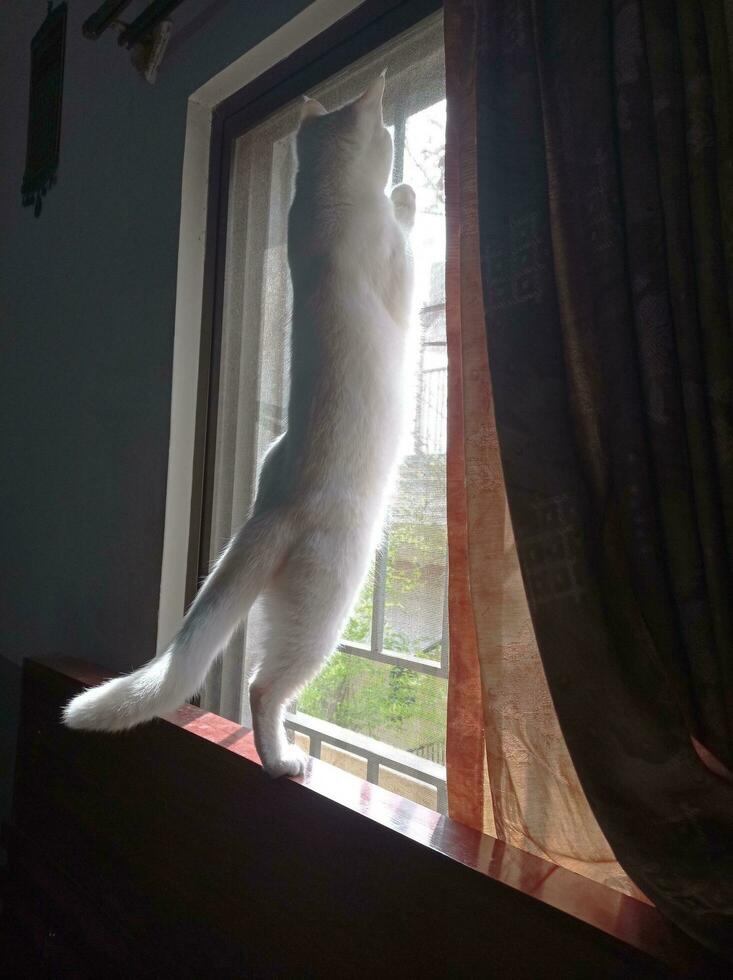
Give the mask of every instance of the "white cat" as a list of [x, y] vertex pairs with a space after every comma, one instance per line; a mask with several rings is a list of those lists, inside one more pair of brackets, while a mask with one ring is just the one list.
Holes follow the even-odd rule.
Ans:
[[383, 75], [359, 99], [329, 114], [316, 100], [305, 100], [297, 140], [298, 172], [289, 221], [288, 254], [293, 287], [291, 382], [287, 432], [272, 445], [264, 461], [251, 517], [232, 539], [202, 587], [168, 650], [138, 670], [77, 695], [64, 709], [63, 721], [73, 729], [123, 730], [179, 706], [200, 688], [210, 665], [261, 593], [268, 636], [249, 689], [255, 740], [264, 768], [272, 776], [301, 774], [305, 759], [300, 750], [287, 742], [283, 722], [285, 707], [317, 672], [335, 646], [373, 554], [401, 440], [404, 354], [411, 312], [412, 266], [407, 240], [415, 215], [415, 192], [404, 183], [385, 196], [392, 160], [392, 141], [382, 119]]

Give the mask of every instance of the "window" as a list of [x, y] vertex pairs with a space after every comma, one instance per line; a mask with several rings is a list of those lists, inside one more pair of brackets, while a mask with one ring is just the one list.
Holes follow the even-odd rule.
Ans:
[[[445, 726], [448, 652], [447, 639], [445, 465], [447, 371], [444, 304], [445, 221], [443, 187], [445, 114], [442, 20], [438, 13], [307, 91], [330, 108], [356, 97], [385, 66], [388, 72], [384, 108], [395, 146], [392, 182], [409, 181], [418, 193], [418, 215], [413, 238], [416, 272], [416, 317], [410, 386], [412, 418], [383, 544], [335, 655], [292, 707], [287, 722], [298, 742], [312, 754], [433, 808], [445, 810]], [[232, 141], [226, 202], [227, 228], [220, 304], [219, 351], [212, 364], [216, 375], [216, 418], [211, 433], [200, 568], [203, 573], [248, 513], [255, 492], [257, 471], [267, 446], [283, 431], [288, 397], [288, 334], [291, 297], [286, 252], [286, 230], [294, 173], [293, 134], [298, 125], [299, 102], [291, 102], [245, 130]], [[227, 717], [250, 724], [246, 685], [261, 628], [257, 605], [209, 677], [201, 704]]]

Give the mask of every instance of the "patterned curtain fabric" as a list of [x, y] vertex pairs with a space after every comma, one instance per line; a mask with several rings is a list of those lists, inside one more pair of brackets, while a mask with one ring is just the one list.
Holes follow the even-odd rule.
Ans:
[[[453, 814], [483, 827], [512, 842], [517, 838], [562, 864], [579, 860], [593, 876], [622, 885], [609, 848], [589, 814], [588, 802], [623, 869], [662, 911], [705, 944], [730, 955], [733, 945], [733, 280], [733, 143], [729, 5], [713, 0], [555, 0], [447, 0], [446, 21], [451, 226], [449, 230], [451, 650], [452, 665], [449, 742]], [[479, 717], [487, 740], [487, 773], [476, 744]], [[564, 739], [557, 726], [542, 667]]]
[[447, 753], [449, 804], [452, 817], [505, 841], [631, 895], [642, 896], [619, 866], [590, 809], [568, 753], [551, 699], [533, 631], [508, 511], [494, 416], [486, 343], [486, 324], [481, 275], [476, 187], [476, 82], [474, 20], [456, 5], [448, 6], [445, 21], [447, 71], [448, 127], [446, 143], [447, 268], [446, 284], [449, 361], [448, 474], [450, 672]]

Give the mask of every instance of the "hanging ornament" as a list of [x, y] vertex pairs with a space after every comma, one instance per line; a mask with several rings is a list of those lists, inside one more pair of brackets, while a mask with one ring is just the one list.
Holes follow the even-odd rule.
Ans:
[[49, 1], [47, 16], [31, 42], [31, 74], [26, 161], [21, 191], [23, 206], [34, 205], [34, 212], [37, 217], [41, 211], [43, 198], [56, 180], [59, 156], [64, 63], [67, 11], [67, 3], [63, 2], [54, 8]]

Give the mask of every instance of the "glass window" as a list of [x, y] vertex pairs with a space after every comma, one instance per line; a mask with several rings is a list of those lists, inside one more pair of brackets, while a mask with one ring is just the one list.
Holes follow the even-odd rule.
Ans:
[[[445, 477], [447, 371], [444, 292], [445, 226], [444, 190], [445, 104], [442, 17], [435, 15], [308, 93], [331, 109], [355, 97], [386, 66], [385, 121], [393, 135], [395, 150], [392, 183], [408, 181], [417, 191], [418, 213], [412, 240], [416, 271], [416, 318], [410, 383], [411, 425], [381, 549], [344, 632], [341, 645], [291, 710], [287, 720], [297, 739], [310, 753], [429, 806], [445, 809], [445, 727], [447, 684], [446, 518]], [[288, 343], [291, 297], [286, 251], [286, 229], [294, 175], [293, 134], [298, 125], [299, 107], [291, 104], [239, 137], [234, 145], [230, 187], [210, 559], [215, 559], [234, 530], [245, 521], [254, 496], [258, 468], [267, 447], [284, 429], [288, 392]], [[202, 705], [248, 725], [247, 676], [260, 631], [257, 605], [208, 679]]]

